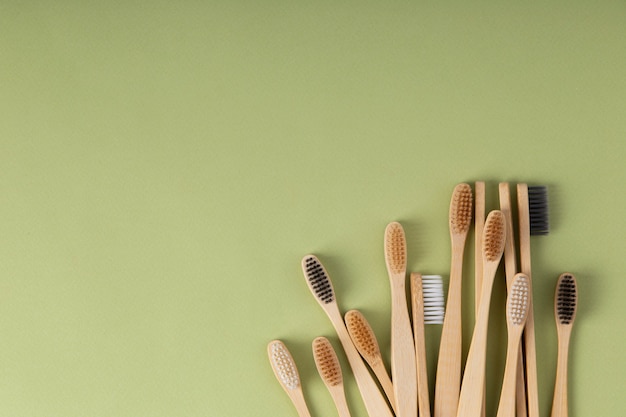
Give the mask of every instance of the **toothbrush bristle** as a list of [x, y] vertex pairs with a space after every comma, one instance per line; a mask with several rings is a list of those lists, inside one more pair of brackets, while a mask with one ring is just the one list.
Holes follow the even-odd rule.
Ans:
[[464, 233], [468, 231], [471, 223], [472, 213], [472, 190], [470, 185], [465, 183], [457, 185], [454, 189], [450, 205], [449, 216], [450, 228], [455, 233]]
[[531, 235], [547, 235], [549, 231], [548, 204], [547, 193], [547, 187], [543, 186], [528, 186], [528, 198], [529, 210], [530, 232]]
[[282, 341], [276, 340], [269, 343], [268, 347], [268, 351], [271, 363], [277, 377], [282, 384], [289, 390], [297, 389], [300, 385], [300, 381], [299, 374], [292, 356], [287, 348]]
[[354, 344], [357, 349], [362, 356], [370, 360], [377, 361], [380, 357], [380, 349], [376, 339], [372, 328], [360, 311], [356, 310], [350, 310], [345, 315], [345, 320], [347, 329]]
[[445, 302], [442, 275], [422, 275], [422, 286], [424, 310], [424, 324], [443, 324], [445, 313]]
[[507, 299], [507, 316], [511, 323], [515, 325], [523, 325], [525, 322], [528, 314], [529, 304], [529, 281], [527, 276], [523, 274], [517, 274], [515, 277], [508, 296]]
[[323, 337], [318, 337], [313, 342], [313, 348], [314, 360], [319, 373], [326, 385], [331, 386], [337, 386], [343, 382], [342, 372], [338, 358], [332, 346], [327, 338]]
[[406, 249], [406, 242], [404, 230], [400, 223], [396, 222], [392, 222], [386, 227], [385, 234], [385, 256], [387, 260], [387, 264], [391, 272], [395, 274], [403, 273], [406, 269], [407, 258]]
[[330, 303], [334, 301], [334, 291], [331, 282], [325, 269], [319, 260], [314, 255], [308, 255], [303, 258], [302, 265], [303, 271], [308, 282], [316, 297], [321, 301], [326, 304]]
[[567, 325], [573, 322], [577, 306], [577, 287], [575, 277], [571, 274], [565, 273], [560, 276], [558, 280], [555, 304], [557, 316], [559, 323]]
[[494, 210], [489, 213], [485, 222], [483, 233], [483, 251], [485, 258], [489, 261], [496, 261], [500, 259], [504, 250], [506, 229], [505, 228], [505, 219], [503, 213], [498, 210]]

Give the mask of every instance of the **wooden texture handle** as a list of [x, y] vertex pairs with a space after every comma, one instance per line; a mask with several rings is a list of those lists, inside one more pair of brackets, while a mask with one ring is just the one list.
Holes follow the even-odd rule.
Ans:
[[[524, 355], [526, 367], [526, 383], [528, 407], [528, 417], [539, 417], [538, 383], [535, 332], [533, 308], [533, 301], [532, 292], [529, 295], [529, 307], [524, 334]], [[517, 184], [517, 190], [518, 206], [520, 254], [520, 269], [522, 273], [526, 274], [532, 283], [531, 264], [530, 239], [530, 219], [528, 197], [528, 188], [527, 184]]]
[[554, 394], [551, 415], [551, 417], [568, 417], [568, 365], [569, 345], [571, 330], [571, 326], [559, 326], [558, 333], [558, 355]]
[[412, 329], [408, 310], [404, 274], [397, 274], [391, 278], [392, 307], [391, 305], [391, 367], [395, 401], [396, 417], [415, 417], [417, 413], [417, 384], [415, 354]]
[[425, 341], [424, 316], [424, 304], [422, 280], [421, 274], [413, 272], [410, 276], [411, 297], [412, 307], [413, 329], [415, 349], [418, 397], [418, 408], [420, 417], [431, 417], [428, 380], [427, 367], [427, 361]]
[[374, 417], [378, 416], [385, 417], [393, 417], [393, 414], [362, 359], [355, 347], [350, 337], [336, 303], [332, 303], [326, 304], [324, 308], [334, 327], [345, 352], [369, 416]]

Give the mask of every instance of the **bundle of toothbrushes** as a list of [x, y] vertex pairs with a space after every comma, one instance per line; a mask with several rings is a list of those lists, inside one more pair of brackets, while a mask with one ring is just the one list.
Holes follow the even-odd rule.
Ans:
[[[507, 341], [506, 361], [496, 416], [539, 417], [536, 347], [533, 309], [530, 236], [547, 234], [549, 229], [546, 187], [517, 184], [517, 215], [514, 219], [509, 183], [499, 183], [499, 209], [485, 213], [485, 182], [475, 182], [474, 189], [467, 183], [457, 184], [452, 193], [449, 215], [451, 246], [451, 264], [446, 298], [442, 277], [407, 271], [407, 245], [403, 226], [398, 222], [388, 223], [384, 235], [384, 254], [391, 290], [391, 358], [388, 372], [376, 336], [363, 314], [355, 309], [342, 314], [330, 277], [321, 260], [311, 253], [302, 258], [302, 268], [305, 279], [314, 297], [330, 319], [349, 364], [342, 367], [331, 342], [325, 337], [314, 338], [312, 346], [313, 357], [320, 375], [331, 395], [340, 417], [351, 416], [344, 390], [342, 371], [352, 371], [368, 415], [372, 417], [446, 417], [480, 417], [484, 416], [486, 360], [491, 293], [498, 268], [504, 262], [507, 293], [506, 309]], [[578, 297], [575, 277], [570, 272], [558, 276], [555, 293], [555, 316], [558, 335], [558, 356], [551, 417], [567, 417], [567, 358], [571, 331], [575, 317]], [[310, 415], [303, 393], [297, 367], [286, 345], [280, 339], [268, 343], [268, 354], [273, 371], [301, 417]], [[469, 272], [462, 270], [468, 233], [473, 225], [476, 249], [474, 267], [476, 313], [469, 351], [464, 363], [462, 355], [462, 281]], [[442, 324], [433, 397], [431, 402], [426, 360], [425, 325]]]

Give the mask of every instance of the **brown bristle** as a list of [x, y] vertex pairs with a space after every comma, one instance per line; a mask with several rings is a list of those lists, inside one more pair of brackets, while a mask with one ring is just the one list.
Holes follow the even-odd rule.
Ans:
[[319, 373], [325, 383], [330, 386], [336, 386], [342, 383], [343, 379], [341, 369], [338, 358], [329, 340], [324, 337], [318, 337], [313, 342], [313, 349], [314, 359]]
[[385, 255], [388, 267], [391, 272], [395, 274], [405, 273], [406, 268], [407, 259], [406, 252], [406, 242], [404, 230], [400, 223], [396, 222], [392, 222], [386, 227], [385, 234]]
[[557, 287], [555, 298], [555, 312], [559, 323], [567, 325], [571, 324], [574, 320], [577, 306], [577, 286], [575, 278], [572, 274], [564, 273], [558, 278]]
[[505, 219], [503, 213], [498, 210], [492, 210], [489, 214], [485, 222], [483, 233], [483, 253], [487, 261], [496, 261], [500, 259], [504, 250], [506, 229], [505, 226]]
[[525, 323], [527, 317], [529, 305], [529, 281], [527, 276], [523, 274], [517, 274], [515, 277], [507, 298], [507, 317], [510, 322], [515, 325], [521, 325]]
[[464, 233], [468, 231], [471, 223], [472, 213], [472, 190], [470, 184], [462, 183], [456, 186], [453, 192], [450, 205], [449, 214], [450, 229], [455, 233]]
[[355, 346], [361, 355], [365, 358], [372, 361], [378, 361], [380, 358], [380, 350], [372, 328], [360, 311], [356, 310], [350, 310], [345, 315], [345, 320], [348, 331]]

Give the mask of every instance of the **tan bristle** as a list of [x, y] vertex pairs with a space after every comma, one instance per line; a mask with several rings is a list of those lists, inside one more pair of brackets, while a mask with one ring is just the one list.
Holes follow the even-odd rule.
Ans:
[[523, 274], [517, 274], [515, 277], [507, 298], [507, 318], [513, 325], [520, 325], [524, 324], [527, 317], [529, 305], [529, 281], [527, 276]]
[[404, 230], [400, 223], [396, 222], [392, 222], [386, 227], [385, 234], [385, 255], [387, 262], [387, 264], [391, 272], [395, 274], [403, 273], [406, 269], [407, 258], [406, 253], [406, 242]]
[[500, 259], [504, 250], [506, 229], [504, 216], [502, 212], [498, 210], [492, 210], [489, 214], [485, 222], [483, 233], [483, 253], [487, 261], [495, 261]]
[[355, 346], [361, 355], [365, 358], [376, 363], [381, 357], [379, 347], [373, 331], [370, 325], [360, 311], [356, 310], [350, 310], [345, 315], [345, 320], [348, 331]]
[[451, 200], [449, 212], [449, 219], [451, 231], [455, 233], [464, 233], [468, 231], [471, 224], [472, 212], [472, 190], [470, 184], [462, 183], [455, 187]]
[[341, 369], [337, 356], [329, 340], [324, 337], [318, 337], [313, 342], [313, 350], [314, 358], [319, 374], [327, 385], [332, 386], [336, 386], [342, 383], [343, 381]]
[[268, 352], [273, 369], [279, 381], [286, 388], [290, 390], [297, 389], [300, 385], [300, 381], [299, 374], [292, 356], [287, 348], [282, 341], [276, 340], [269, 343], [268, 348]]

